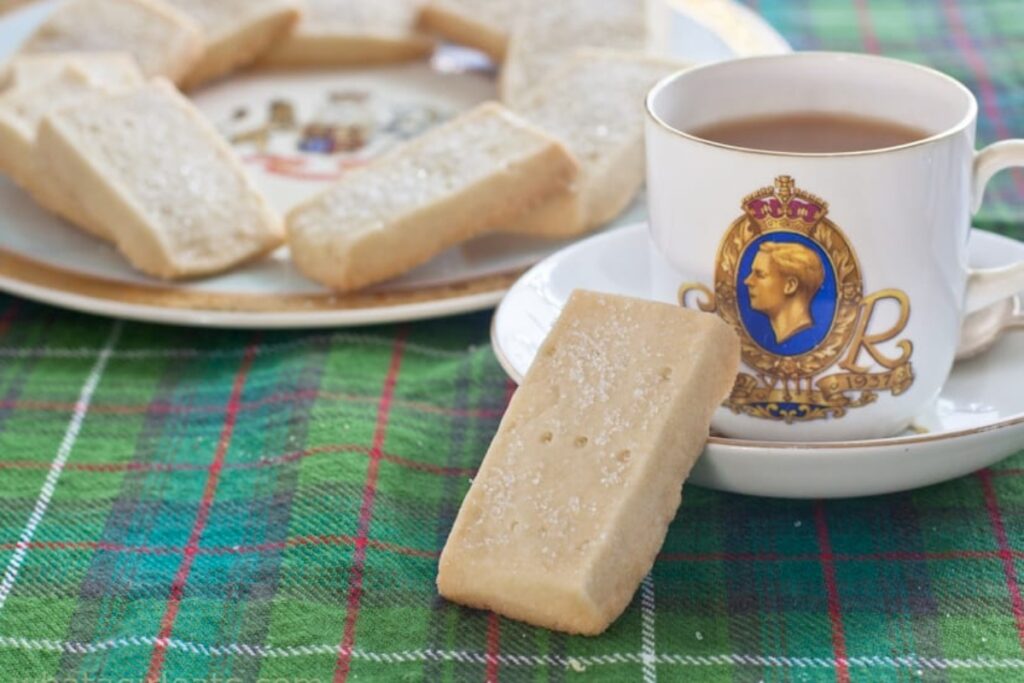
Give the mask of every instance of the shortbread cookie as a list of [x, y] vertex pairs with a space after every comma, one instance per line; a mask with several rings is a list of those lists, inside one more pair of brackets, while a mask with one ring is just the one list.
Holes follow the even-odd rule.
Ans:
[[654, 561], [681, 502], [682, 485], [708, 439], [711, 416], [733, 387], [740, 358], [739, 341], [733, 329], [716, 316], [661, 303], [581, 291], [574, 292], [514, 397], [464, 501], [440, 559], [438, 587], [444, 598], [552, 629], [590, 635], [601, 633], [622, 613]]
[[163, 76], [179, 83], [193, 68], [201, 56], [203, 47], [202, 33], [198, 24], [180, 12], [158, 0], [69, 0], [53, 12], [21, 48], [22, 53], [121, 51], [131, 53], [146, 76]]
[[203, 29], [205, 46], [203, 56], [187, 76], [183, 85], [189, 88], [228, 73], [255, 60], [286, 35], [301, 17], [303, 5], [300, 0], [163, 0], [196, 21]]
[[58, 77], [70, 66], [83, 73], [94, 83], [114, 87], [130, 87], [142, 83], [143, 76], [134, 58], [127, 52], [68, 52], [62, 53], [17, 55], [9, 62], [9, 71], [12, 86], [31, 87]]
[[57, 75], [49, 78], [34, 86], [15, 86], [0, 97], [0, 173], [6, 175], [16, 184], [33, 195], [37, 202], [46, 209], [65, 217], [74, 212], [74, 203], [60, 193], [41, 182], [45, 176], [37, 164], [35, 145], [39, 122], [51, 108], [71, 104], [96, 91], [92, 82], [80, 71], [64, 67]]
[[52, 64], [15, 64], [15, 69], [25, 69], [41, 78], [28, 80], [20, 70], [15, 87], [0, 96], [0, 171], [29, 193], [44, 208], [59, 215], [98, 237], [109, 240], [110, 234], [103, 224], [92, 221], [81, 206], [55, 182], [53, 176], [42, 165], [36, 151], [37, 132], [41, 121], [48, 112], [76, 105], [90, 98], [99, 97], [116, 89], [141, 84], [142, 78], [133, 62], [108, 65], [114, 68], [99, 68], [93, 63], [93, 73], [87, 73], [81, 68], [78, 60], [68, 60], [56, 74], [51, 73]]
[[434, 33], [452, 42], [480, 50], [498, 62], [503, 60], [507, 46], [509, 29], [514, 23], [521, 4], [520, 0], [427, 0], [420, 14], [420, 27], [425, 31]]
[[303, 18], [290, 35], [281, 41], [260, 62], [265, 65], [277, 67], [340, 66], [406, 61], [424, 58], [432, 53], [434, 45], [432, 39], [414, 30], [419, 7], [419, 0], [306, 0], [306, 10]]
[[561, 60], [581, 47], [591, 47], [643, 51], [646, 47], [646, 19], [643, 0], [522, 0], [522, 8], [518, 13], [509, 42], [500, 81], [501, 97], [506, 103], [515, 106], [519, 104], [519, 98], [544, 79]]
[[0, 0], [0, 15], [14, 10], [33, 1], [34, 0]]
[[538, 87], [524, 95], [517, 112], [563, 142], [580, 163], [580, 174], [571, 192], [556, 196], [512, 225], [510, 232], [558, 238], [577, 235], [611, 221], [627, 207], [642, 186], [645, 175], [644, 136], [644, 96], [661, 78], [683, 68], [682, 64], [646, 57], [641, 54], [600, 50], [583, 50], [559, 67]]
[[281, 223], [258, 192], [220, 133], [168, 82], [159, 78], [138, 88], [49, 114], [41, 126], [37, 145], [49, 171], [88, 212], [93, 219], [108, 226], [119, 249], [137, 269], [160, 278], [186, 278], [220, 272], [269, 252], [281, 243], [283, 235]]
[[561, 144], [495, 103], [487, 103], [402, 145], [366, 167], [351, 172], [328, 191], [292, 211], [288, 218], [288, 239], [295, 265], [310, 278], [341, 291], [353, 290], [402, 274], [456, 244], [514, 221], [516, 216], [568, 186], [576, 172], [576, 164]]

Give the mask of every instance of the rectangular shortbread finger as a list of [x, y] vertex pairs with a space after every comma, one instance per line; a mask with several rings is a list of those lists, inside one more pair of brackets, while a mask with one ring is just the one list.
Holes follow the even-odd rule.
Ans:
[[27, 65], [15, 63], [18, 79], [14, 87], [0, 95], [0, 171], [33, 196], [38, 204], [98, 237], [110, 240], [110, 235], [104, 225], [91, 220], [81, 205], [55, 182], [53, 175], [47, 172], [36, 152], [36, 142], [39, 125], [48, 112], [77, 104], [113, 91], [118, 87], [141, 83], [141, 76], [132, 61], [111, 68], [93, 68], [94, 73], [86, 73], [81, 64], [98, 66], [88, 60], [67, 60], [56, 74], [51, 73], [50, 64], [37, 64], [38, 71], [29, 71], [41, 77], [27, 84], [22, 74]]
[[204, 32], [204, 49], [202, 57], [185, 78], [184, 87], [191, 88], [228, 73], [257, 59], [290, 31], [302, 15], [303, 3], [299, 0], [163, 0], [197, 22]]
[[507, 45], [509, 28], [514, 22], [520, 6], [520, 0], [428, 0], [421, 11], [419, 25], [423, 30], [437, 34], [450, 41], [480, 50], [499, 63], [504, 57]]
[[522, 0], [522, 9], [518, 12], [509, 41], [499, 84], [502, 100], [514, 107], [519, 104], [519, 98], [540, 82], [566, 56], [583, 47], [605, 48], [628, 50], [645, 50], [647, 42], [647, 32], [644, 0]]
[[553, 194], [564, 191], [576, 173], [576, 164], [561, 144], [496, 103], [486, 103], [398, 147], [366, 167], [352, 171], [331, 188], [288, 214], [288, 241], [294, 263], [307, 276], [340, 291], [354, 290], [404, 273], [446, 249], [485, 232], [497, 230]]
[[23, 54], [17, 55], [9, 62], [10, 85], [21, 87], [31, 87], [58, 77], [69, 66], [75, 67], [96, 83], [113, 87], [132, 86], [139, 84], [143, 78], [135, 59], [127, 52], [64, 52], [57, 53]]
[[580, 174], [571, 192], [553, 198], [515, 223], [510, 232], [557, 238], [577, 235], [609, 222], [626, 209], [642, 186], [644, 177], [644, 96], [662, 78], [684, 67], [679, 63], [644, 56], [640, 53], [584, 49], [567, 60], [536, 88], [525, 94], [516, 112], [563, 142], [580, 163]]
[[34, 86], [16, 87], [0, 96], [0, 172], [12, 178], [18, 185], [26, 186], [35, 176], [34, 147], [38, 125], [47, 112], [52, 108], [73, 103], [86, 95], [96, 92], [96, 88], [87, 76], [76, 69], [67, 69], [58, 76]]
[[21, 53], [34, 53], [108, 51], [123, 51], [132, 54], [146, 77], [162, 76], [179, 83], [201, 57], [203, 44], [201, 28], [193, 20], [159, 0], [68, 0], [51, 14], [21, 48]]
[[251, 181], [225, 140], [197, 109], [166, 80], [156, 79], [142, 86], [48, 114], [40, 128], [37, 146], [47, 169], [61, 185], [94, 219], [108, 226], [119, 250], [140, 271], [162, 278], [194, 277], [219, 272], [267, 253], [282, 242], [284, 228]]
[[654, 561], [681, 502], [681, 486], [705, 445], [712, 415], [734, 385], [740, 354], [737, 334], [719, 317], [670, 305], [578, 290], [573, 294], [514, 397], [464, 501], [440, 559], [438, 586], [443, 597], [551, 629], [590, 635], [601, 633], [622, 613]]
[[303, 17], [288, 36], [283, 39], [261, 59], [261, 64], [273, 67], [339, 66], [409, 61], [427, 57], [433, 52], [434, 42], [427, 36], [416, 31], [415, 27], [419, 8], [419, 0], [306, 0], [306, 9]]

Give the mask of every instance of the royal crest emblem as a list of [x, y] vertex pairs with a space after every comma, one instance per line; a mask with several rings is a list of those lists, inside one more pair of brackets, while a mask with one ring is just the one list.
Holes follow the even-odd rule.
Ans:
[[[792, 177], [780, 175], [773, 186], [761, 189], [742, 200], [743, 215], [732, 223], [718, 247], [713, 293], [703, 284], [687, 283], [679, 289], [680, 305], [695, 303], [703, 311], [716, 313], [735, 328], [740, 335], [743, 361], [755, 374], [741, 373], [726, 405], [736, 413], [789, 422], [842, 417], [852, 410], [875, 402], [883, 391], [897, 396], [907, 391], [914, 381], [912, 364], [913, 344], [909, 339], [894, 341], [906, 327], [912, 309], [908, 295], [892, 288], [865, 295], [861, 269], [854, 249], [840, 228], [828, 219], [828, 203], [795, 187]], [[878, 304], [883, 302], [897, 306], [896, 322], [879, 331], [872, 324]], [[885, 354], [880, 347], [893, 341]]]
[[220, 124], [221, 131], [238, 152], [243, 161], [269, 175], [316, 183], [327, 183], [335, 181], [351, 170], [365, 165], [402, 142], [413, 138], [453, 116], [453, 112], [441, 109], [433, 104], [359, 89], [349, 90], [342, 89], [323, 92], [299, 91], [299, 98], [275, 97], [264, 103], [248, 104], [235, 108], [228, 119]]

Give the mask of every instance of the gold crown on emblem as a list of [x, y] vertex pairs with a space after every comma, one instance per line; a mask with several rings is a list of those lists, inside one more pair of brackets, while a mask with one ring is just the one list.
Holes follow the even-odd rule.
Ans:
[[821, 221], [828, 212], [828, 204], [820, 198], [797, 188], [791, 176], [784, 175], [776, 177], [774, 186], [763, 188], [747, 196], [743, 201], [744, 210], [755, 223], [763, 227], [766, 231], [783, 230], [795, 230], [807, 232]]

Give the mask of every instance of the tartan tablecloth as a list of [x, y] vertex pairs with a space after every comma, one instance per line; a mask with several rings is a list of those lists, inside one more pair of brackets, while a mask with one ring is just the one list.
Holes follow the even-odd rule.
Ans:
[[[942, 486], [880, 498], [834, 502], [798, 502], [747, 498], [690, 487], [655, 568], [626, 614], [601, 638], [568, 637], [444, 603], [433, 587], [438, 553], [512, 390], [487, 344], [489, 313], [412, 325], [332, 333], [234, 333], [155, 327], [80, 316], [10, 298], [0, 299], [0, 682], [68, 680], [266, 681], [393, 680], [656, 680], [769, 681], [1024, 680], [1024, 457]], [[968, 83], [981, 99], [983, 141], [1024, 134], [1024, 4], [1019, 0], [812, 0], [762, 0], [756, 7], [800, 48], [866, 50], [933, 64]], [[980, 224], [1022, 238], [1024, 175], [1005, 174], [994, 185]]]

